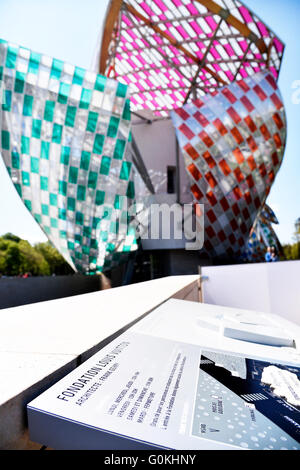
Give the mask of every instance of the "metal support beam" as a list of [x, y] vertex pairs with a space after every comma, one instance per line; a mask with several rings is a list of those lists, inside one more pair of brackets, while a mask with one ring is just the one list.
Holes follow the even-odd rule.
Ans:
[[269, 47], [268, 45], [268, 50], [266, 64], [267, 69], [269, 69], [270, 65], [271, 50], [273, 46], [274, 42], [274, 37], [273, 37], [270, 42]]
[[[196, 89], [196, 84], [197, 78], [203, 65], [206, 60], [207, 56], [216, 37], [218, 31], [220, 27], [223, 20], [222, 21], [222, 17], [216, 28], [214, 33], [202, 59], [200, 64], [199, 65], [196, 73], [192, 81], [191, 87], [190, 88], [186, 96], [183, 104], [184, 104], [188, 101], [189, 97], [192, 92], [194, 93], [195, 87]], [[198, 97], [197, 96], [193, 98], [194, 100]], [[197, 95], [196, 91], [195, 94]]]
[[233, 82], [234, 81], [236, 81], [238, 75], [243, 64], [246, 60], [246, 58], [251, 46], [251, 43], [249, 43], [247, 48], [239, 65], [237, 69], [235, 74]]
[[138, 113], [134, 111], [131, 111], [131, 115], [132, 114], [144, 121], [148, 124], [152, 124], [152, 120], [143, 116]]
[[175, 144], [176, 162], [176, 201], [179, 205], [180, 203], [180, 166], [179, 149], [179, 145], [178, 140], [176, 134], [175, 135]]
[[[164, 38], [174, 46], [197, 64], [200, 64], [201, 60], [197, 56], [193, 54], [183, 46], [178, 43], [178, 41], [157, 26], [153, 24], [151, 20], [146, 17], [138, 12], [135, 8], [128, 4], [126, 4], [126, 10], [139, 19], [148, 26], [149, 26], [158, 34]], [[217, 73], [209, 67], [203, 64], [203, 69], [207, 71], [211, 75], [212, 75], [215, 80], [220, 82], [226, 85], [227, 83], [220, 77], [219, 77]]]
[[111, 0], [110, 7], [107, 14], [105, 21], [105, 25], [103, 34], [102, 38], [102, 42], [100, 54], [99, 71], [100, 74], [105, 74], [106, 67], [107, 63], [109, 45], [111, 41], [114, 28], [116, 22], [118, 18], [119, 14], [123, 1], [124, 0]]
[[248, 26], [243, 23], [233, 15], [231, 14], [229, 10], [223, 8], [212, 0], [196, 0], [194, 1], [206, 7], [211, 12], [220, 16], [230, 25], [240, 32], [244, 37], [248, 39], [252, 42], [256, 44], [261, 53], [267, 53], [267, 47], [263, 39], [264, 38], [260, 38], [248, 28]]
[[142, 178], [147, 188], [151, 194], [155, 194], [155, 191], [152, 182], [145, 165], [141, 154], [135, 140], [134, 136], [132, 134], [132, 156], [133, 162]]

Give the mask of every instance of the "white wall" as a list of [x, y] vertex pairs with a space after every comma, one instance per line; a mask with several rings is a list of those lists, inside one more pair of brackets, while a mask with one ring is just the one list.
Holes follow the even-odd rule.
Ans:
[[[176, 140], [174, 127], [170, 119], [155, 121], [149, 124], [140, 120], [133, 115], [132, 118], [133, 124], [132, 128], [135, 139], [140, 151], [146, 167], [148, 171], [152, 170], [155, 172], [167, 173], [167, 166], [176, 166]], [[183, 157], [180, 151], [179, 157], [180, 167], [180, 196], [181, 202], [189, 202], [193, 199], [189, 188], [190, 184], [185, 167]], [[167, 179], [157, 193], [167, 193]], [[153, 119], [153, 117], [149, 112], [149, 116]], [[138, 113], [145, 115], [145, 112]]]
[[206, 303], [266, 312], [280, 315], [291, 321], [300, 324], [300, 261], [284, 261], [284, 262], [221, 266], [202, 267], [202, 275], [209, 278], [203, 281], [203, 301]]
[[[139, 114], [153, 119], [152, 125], [132, 115], [133, 127], [133, 134], [154, 187], [156, 194], [151, 203], [157, 204], [166, 203], [170, 205], [174, 204], [177, 200], [176, 187], [174, 194], [167, 194], [167, 166], [172, 166], [176, 167], [176, 141], [175, 130], [171, 120], [169, 119], [155, 121], [155, 117], [151, 112], [139, 111]], [[162, 249], [184, 249], [186, 241], [184, 238], [177, 240], [172, 237], [168, 240], [156, 239], [143, 240], [142, 244], [144, 250]], [[190, 182], [186, 171], [183, 156], [179, 150], [180, 203], [188, 203], [192, 202], [192, 194], [190, 190]]]

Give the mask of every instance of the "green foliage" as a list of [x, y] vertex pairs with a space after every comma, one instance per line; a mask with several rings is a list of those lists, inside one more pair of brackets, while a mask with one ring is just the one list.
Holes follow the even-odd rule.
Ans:
[[47, 262], [49, 266], [51, 273], [54, 273], [58, 275], [64, 275], [69, 274], [73, 272], [72, 268], [68, 265], [60, 253], [48, 242], [44, 243], [39, 243], [35, 245], [35, 250], [42, 255]]
[[16, 276], [28, 273], [34, 276], [57, 274], [59, 275], [72, 273], [73, 272], [71, 268], [57, 251], [50, 243], [40, 243], [33, 247], [29, 242], [9, 233], [1, 237], [0, 238], [0, 274], [10, 276]]
[[288, 260], [299, 260], [300, 258], [300, 217], [295, 223], [295, 230], [293, 238], [296, 242], [293, 244], [288, 244], [283, 246], [283, 250], [285, 258]]
[[47, 262], [43, 256], [25, 240], [21, 240], [18, 245], [20, 251], [21, 257], [21, 263], [20, 265], [22, 272], [29, 272], [33, 275], [50, 275], [51, 271], [49, 266]]
[[22, 240], [17, 236], [11, 233], [7, 233], [1, 237], [3, 238], [1, 239], [8, 240], [14, 241], [18, 243], [18, 242]]
[[292, 244], [284, 245], [283, 248], [284, 255], [286, 260], [296, 260], [300, 259], [300, 242], [299, 242]]

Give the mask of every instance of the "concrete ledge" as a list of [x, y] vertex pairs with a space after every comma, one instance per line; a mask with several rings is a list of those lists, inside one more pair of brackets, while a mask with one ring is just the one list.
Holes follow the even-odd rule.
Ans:
[[7, 309], [1, 310], [0, 351], [0, 372], [1, 376], [0, 397], [0, 449], [22, 449], [37, 448], [27, 439], [26, 404], [43, 391], [87, 359], [102, 347], [142, 318], [148, 313], [169, 299], [174, 297], [189, 300], [199, 301], [198, 275], [169, 277], [102, 291]]

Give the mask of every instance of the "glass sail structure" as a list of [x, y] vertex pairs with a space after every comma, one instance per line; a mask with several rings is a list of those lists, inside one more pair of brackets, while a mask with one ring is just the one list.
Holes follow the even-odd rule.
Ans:
[[265, 255], [268, 247], [274, 247], [277, 253], [278, 254], [282, 254], [283, 249], [274, 229], [272, 224], [279, 224], [278, 220], [272, 209], [266, 204], [265, 204], [255, 220], [249, 236], [248, 244], [243, 255], [246, 261], [258, 262], [265, 261]]
[[284, 108], [279, 90], [271, 74], [259, 73], [222, 88], [212, 96], [207, 96], [187, 104], [172, 113], [172, 117], [191, 182], [191, 190], [195, 199], [200, 202], [204, 202], [206, 208], [205, 219], [205, 229], [206, 235], [205, 248], [216, 256], [242, 256], [252, 226], [268, 195], [282, 161], [286, 138], [286, 124]]
[[190, 196], [199, 203], [205, 203], [205, 250], [214, 256], [242, 256], [252, 227], [264, 204], [282, 160], [286, 136], [286, 122], [282, 100], [277, 85], [284, 45], [272, 30], [241, 2], [236, 0], [111, 0], [108, 6], [97, 63], [97, 74], [4, 41], [0, 41], [0, 82], [2, 99], [0, 113], [1, 139], [1, 154], [13, 182], [24, 203], [49, 239], [76, 271], [87, 273], [101, 272], [118, 264], [137, 248], [135, 212], [135, 168], [147, 189], [154, 197], [156, 184], [151, 179], [152, 174], [165, 174], [164, 154], [152, 156], [162, 161], [162, 169], [147, 167], [131, 130], [131, 110], [145, 121], [172, 120], [183, 156], [191, 188]]
[[205, 252], [213, 256], [243, 258], [249, 236], [254, 223], [263, 207], [283, 158], [286, 138], [286, 122], [284, 108], [277, 85], [284, 49], [284, 45], [274, 32], [254, 13], [238, 0], [154, 0], [147, 2], [140, 0], [111, 0], [107, 10], [98, 60], [98, 70], [109, 75], [130, 86], [132, 110], [142, 117], [152, 115], [153, 122], [172, 119], [190, 183], [192, 199], [205, 205]]
[[268, 69], [277, 81], [284, 48], [283, 43], [270, 29], [266, 24], [262, 21], [241, 2], [237, 0], [153, 0], [149, 1], [137, 0], [110, 0], [104, 25], [98, 64], [99, 72], [109, 74], [131, 87], [131, 104], [133, 110], [151, 109], [154, 114], [167, 116], [169, 111], [182, 105], [188, 101], [216, 91], [220, 87]]
[[1, 40], [0, 45], [0, 81], [2, 101], [0, 112], [1, 140], [1, 154], [13, 183], [25, 205], [52, 243], [76, 271], [87, 273], [100, 272], [120, 263], [121, 259], [137, 247], [134, 231], [130, 231], [130, 211], [134, 198], [134, 187], [132, 175], [132, 163], [128, 147], [131, 136], [131, 120], [128, 87], [114, 80]]

